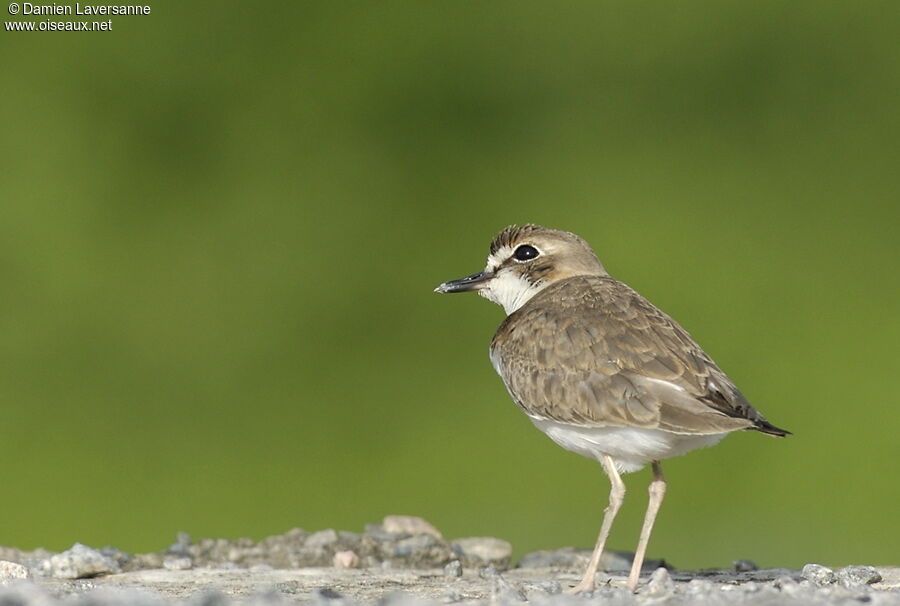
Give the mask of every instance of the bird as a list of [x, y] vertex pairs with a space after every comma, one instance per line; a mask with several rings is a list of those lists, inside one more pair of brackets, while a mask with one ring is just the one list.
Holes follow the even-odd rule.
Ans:
[[610, 276], [588, 242], [573, 233], [532, 224], [506, 226], [491, 242], [485, 270], [437, 285], [435, 293], [474, 292], [503, 307], [506, 315], [490, 343], [490, 359], [512, 398], [536, 427], [561, 447], [599, 462], [611, 482], [609, 499], [591, 558], [581, 581], [567, 592], [578, 593], [594, 591], [598, 565], [614, 520], [624, 500], [625, 488], [621, 475], [652, 465], [653, 478], [649, 485], [649, 501], [627, 582], [629, 590], [637, 591], [641, 569], [652, 529], [667, 488], [660, 461], [715, 444], [733, 431], [750, 430], [781, 438], [791, 433], [768, 422], [684, 328], [628, 285]]

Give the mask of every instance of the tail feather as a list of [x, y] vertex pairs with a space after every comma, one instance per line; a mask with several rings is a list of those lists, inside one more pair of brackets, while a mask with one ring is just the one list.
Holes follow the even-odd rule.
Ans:
[[765, 434], [780, 437], [784, 437], [788, 435], [792, 435], [792, 432], [775, 426], [764, 419], [754, 420], [754, 425], [750, 429], [758, 431]]

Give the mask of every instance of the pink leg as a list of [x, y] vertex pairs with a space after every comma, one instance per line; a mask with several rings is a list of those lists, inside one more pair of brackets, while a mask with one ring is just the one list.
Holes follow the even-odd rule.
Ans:
[[666, 491], [666, 484], [659, 461], [654, 461], [652, 465], [654, 477], [649, 486], [649, 501], [639, 541], [628, 580], [628, 586], [632, 591], [636, 591], [641, 570], [652, 529]]
[[600, 461], [611, 482], [611, 489], [609, 497], [609, 505], [605, 510], [601, 527], [591, 559], [583, 578], [578, 585], [566, 591], [566, 593], [579, 593], [594, 590], [597, 568], [614, 519], [623, 502], [625, 493], [625, 487], [611, 457], [604, 454]]

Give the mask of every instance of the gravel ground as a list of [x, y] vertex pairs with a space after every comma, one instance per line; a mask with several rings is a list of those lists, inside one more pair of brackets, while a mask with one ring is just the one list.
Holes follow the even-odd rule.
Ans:
[[114, 548], [95, 549], [79, 544], [60, 554], [0, 547], [0, 606], [52, 606], [58, 604], [109, 606], [121, 604], [216, 606], [251, 604], [312, 603], [333, 606], [364, 604], [411, 606], [422, 604], [520, 604], [529, 602], [542, 606], [576, 606], [580, 604], [859, 604], [900, 605], [900, 567], [850, 566], [835, 570], [812, 563], [799, 570], [778, 569], [760, 570], [750, 561], [738, 561], [730, 570], [678, 571], [659, 560], [648, 562], [637, 595], [623, 587], [631, 554], [606, 553], [596, 591], [573, 597], [561, 591], [577, 583], [590, 552], [571, 548], [527, 554], [511, 569], [511, 546], [503, 539], [475, 537], [446, 541], [438, 530], [419, 517], [389, 516], [380, 524], [368, 526], [363, 534], [328, 530], [312, 533], [297, 529], [261, 541], [210, 539], [195, 541], [183, 533], [164, 553], [130, 554]]

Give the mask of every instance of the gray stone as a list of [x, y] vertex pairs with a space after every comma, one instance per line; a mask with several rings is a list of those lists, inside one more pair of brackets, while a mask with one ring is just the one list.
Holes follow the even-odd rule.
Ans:
[[802, 578], [807, 580], [817, 586], [824, 586], [833, 584], [837, 581], [837, 577], [832, 569], [815, 563], [810, 563], [803, 566], [801, 573]]
[[590, 551], [571, 547], [554, 550], [545, 550], [530, 552], [521, 557], [517, 564], [517, 568], [522, 568], [526, 569], [535, 568], [547, 568], [561, 570], [571, 570], [582, 569], [587, 566], [590, 558]]
[[492, 601], [511, 602], [526, 602], [527, 598], [518, 586], [508, 581], [500, 574], [495, 572], [491, 579], [492, 586], [491, 593], [491, 597]]
[[107, 574], [117, 573], [121, 571], [117, 562], [103, 554], [99, 551], [79, 543], [75, 543], [69, 550], [52, 556], [41, 563], [40, 570], [42, 574], [56, 578], [67, 579], [74, 579], [87, 578]]
[[190, 549], [192, 544], [191, 536], [187, 533], [182, 531], [177, 533], [175, 542], [167, 549], [167, 553], [178, 556], [183, 556], [187, 557], [191, 555]]
[[442, 535], [432, 524], [420, 517], [400, 515], [390, 515], [385, 517], [381, 525], [384, 532], [395, 534], [404, 534], [409, 535], [424, 534], [428, 534], [438, 539], [443, 539]]
[[452, 579], [461, 577], [463, 573], [462, 563], [458, 560], [453, 560], [444, 567], [443, 571], [445, 577]]
[[521, 584], [522, 591], [529, 602], [533, 601], [537, 599], [559, 594], [562, 592], [562, 587], [558, 580], [547, 580], [545, 581], [529, 581]]
[[451, 548], [458, 555], [464, 566], [469, 567], [492, 566], [501, 570], [508, 568], [513, 549], [509, 542], [491, 537], [469, 537], [455, 540], [451, 542]]
[[749, 572], [758, 570], [758, 567], [755, 562], [750, 560], [742, 559], [733, 562], [733, 567], [736, 572]]
[[333, 589], [329, 587], [324, 587], [317, 590], [317, 596], [325, 599], [330, 600], [341, 599], [343, 596], [339, 593]]
[[661, 597], [671, 595], [675, 589], [675, 584], [667, 569], [661, 567], [653, 571], [645, 589], [648, 596]]
[[429, 534], [417, 534], [400, 540], [389, 546], [389, 551], [386, 559], [393, 565], [408, 568], [418, 568], [422, 569], [441, 568], [452, 560], [457, 558], [448, 543]]
[[837, 572], [837, 578], [843, 586], [848, 588], [859, 587], [879, 582], [883, 579], [875, 568], [871, 566], [848, 566], [841, 569]]
[[337, 531], [333, 529], [326, 529], [312, 534], [305, 540], [305, 547], [314, 549], [317, 548], [323, 548], [331, 546], [337, 542], [339, 538]]

